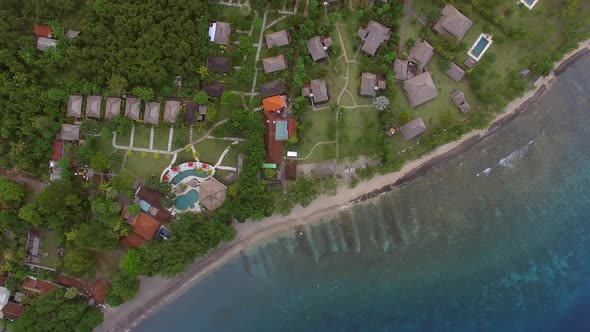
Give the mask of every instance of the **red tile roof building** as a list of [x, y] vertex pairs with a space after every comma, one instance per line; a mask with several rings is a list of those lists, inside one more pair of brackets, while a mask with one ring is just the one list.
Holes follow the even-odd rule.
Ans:
[[56, 162], [60, 160], [63, 154], [63, 142], [59, 141], [55, 141], [53, 147], [53, 152], [51, 160]]
[[56, 279], [56, 283], [61, 286], [69, 288], [74, 287], [80, 289], [83, 285], [81, 280], [77, 278], [70, 277], [60, 273], [61, 274], [57, 274]]
[[105, 300], [106, 293], [109, 287], [107, 283], [104, 279], [98, 279], [86, 287], [87, 291], [94, 300], [99, 303], [102, 304], [106, 301]]
[[29, 309], [29, 308], [19, 304], [13, 302], [9, 302], [0, 310], [3, 314], [4, 319], [8, 319], [13, 320], [20, 318], [24, 313], [25, 311]]
[[47, 26], [39, 25], [35, 24], [34, 27], [34, 32], [36, 36], [41, 37], [51, 38], [52, 36], [52, 31], [51, 27]]
[[33, 277], [27, 277], [21, 286], [26, 290], [42, 295], [55, 288], [59, 286], [57, 285], [44, 280], [32, 278]]
[[150, 240], [154, 237], [160, 226], [160, 222], [159, 222], [149, 214], [141, 212], [137, 217], [133, 226], [133, 232], [140, 236], [146, 240]]
[[131, 233], [131, 234], [123, 238], [121, 241], [122, 244], [128, 247], [138, 247], [142, 245], [145, 241], [141, 236], [135, 233]]
[[265, 98], [262, 100], [263, 106], [264, 111], [269, 112], [280, 110], [282, 110], [287, 105], [286, 96], [282, 95], [278, 95], [280, 96], [276, 96]]

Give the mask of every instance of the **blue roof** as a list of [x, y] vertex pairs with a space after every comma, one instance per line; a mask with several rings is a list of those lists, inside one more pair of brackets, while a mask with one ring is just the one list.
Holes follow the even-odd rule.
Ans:
[[282, 120], [276, 120], [276, 125], [275, 140], [280, 141], [289, 139], [288, 138], [288, 121]]
[[144, 200], [140, 200], [139, 205], [141, 209], [142, 210], [146, 212], [148, 212], [151, 207], [151, 205], [145, 201]]

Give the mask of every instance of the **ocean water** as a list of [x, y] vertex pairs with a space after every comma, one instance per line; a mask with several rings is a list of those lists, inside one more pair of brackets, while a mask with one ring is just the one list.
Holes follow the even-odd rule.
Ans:
[[557, 83], [525, 113], [461, 155], [412, 183], [368, 203], [355, 207], [333, 219], [281, 234], [249, 249], [239, 257], [209, 275], [181, 296], [136, 327], [134, 331], [444, 331], [590, 331], [590, 319], [587, 313], [590, 301], [590, 63], [587, 57], [560, 76]]

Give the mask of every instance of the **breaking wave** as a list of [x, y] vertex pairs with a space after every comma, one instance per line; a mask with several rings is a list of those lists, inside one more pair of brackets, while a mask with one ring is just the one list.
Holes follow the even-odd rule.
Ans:
[[513, 152], [508, 156], [505, 158], [501, 159], [498, 163], [500, 165], [504, 167], [511, 167], [514, 163], [523, 159], [527, 153], [529, 149], [529, 147], [534, 141], [535, 140], [531, 140], [529, 143], [517, 150]]

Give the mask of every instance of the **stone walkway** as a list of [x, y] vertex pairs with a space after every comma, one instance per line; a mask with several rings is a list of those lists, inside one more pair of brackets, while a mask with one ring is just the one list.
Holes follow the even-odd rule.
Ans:
[[153, 144], [155, 131], [153, 125], [150, 130], [149, 148], [151, 151], [153, 148]]
[[255, 58], [255, 70], [250, 93], [253, 94], [255, 93], [257, 80], [258, 76], [258, 70], [256, 69], [256, 65], [258, 62], [260, 58], [261, 49], [264, 35], [265, 27], [268, 15], [268, 11], [267, 9], [264, 13], [261, 28], [257, 50]]
[[168, 151], [171, 151], [172, 147], [173, 139], [174, 127], [175, 126], [171, 125], [169, 133], [169, 136], [167, 148]]
[[130, 141], [130, 147], [133, 147], [134, 143], [135, 131], [136, 128], [134, 124], [131, 130]]
[[223, 160], [227, 154], [230, 150], [232, 146], [237, 144], [240, 141], [235, 141], [229, 145], [224, 151], [219, 158], [217, 162], [214, 166], [216, 168], [218, 168], [221, 164]]

